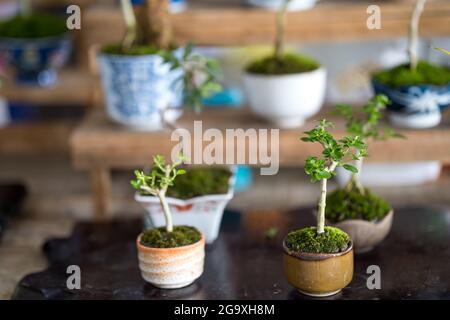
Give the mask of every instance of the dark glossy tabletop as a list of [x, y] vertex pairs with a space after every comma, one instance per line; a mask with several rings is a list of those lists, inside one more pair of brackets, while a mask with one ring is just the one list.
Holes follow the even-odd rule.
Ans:
[[[231, 211], [225, 212], [220, 235], [213, 245], [208, 246], [204, 274], [197, 282], [187, 288], [175, 290], [162, 290], [155, 288], [141, 279], [137, 263], [135, 239], [142, 227], [140, 220], [126, 220], [100, 224], [88, 223], [78, 224], [70, 238], [49, 240], [44, 247], [50, 266], [47, 270], [26, 276], [18, 285], [13, 298], [18, 299], [237, 299], [307, 299], [288, 284], [283, 275], [281, 242], [283, 237], [289, 230], [313, 224], [314, 219], [309, 208], [286, 212], [258, 212], [241, 214]], [[450, 299], [450, 210], [423, 208], [397, 208], [394, 217], [393, 229], [385, 241], [371, 252], [355, 256], [355, 273], [352, 283], [340, 293], [327, 299]], [[66, 287], [66, 267], [73, 264], [80, 265], [82, 290], [69, 291]], [[366, 270], [369, 265], [378, 265], [381, 269], [381, 290], [369, 290], [366, 285], [367, 274]], [[274, 240], [265, 239], [265, 231], [271, 227], [279, 228], [279, 233]]]

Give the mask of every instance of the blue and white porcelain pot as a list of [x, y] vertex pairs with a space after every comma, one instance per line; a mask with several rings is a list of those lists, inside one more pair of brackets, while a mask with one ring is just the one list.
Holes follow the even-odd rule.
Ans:
[[450, 105], [450, 83], [442, 86], [428, 85], [418, 85], [402, 86], [398, 88], [392, 88], [372, 79], [372, 84], [375, 94], [384, 94], [389, 97], [392, 103], [388, 106], [389, 114], [389, 118], [393, 124], [403, 127], [412, 128], [428, 128], [436, 126], [441, 122], [441, 110]]
[[112, 120], [133, 129], [144, 130], [159, 130], [164, 126], [163, 115], [166, 121], [172, 122], [182, 115], [183, 90], [182, 81], [177, 81], [183, 73], [180, 69], [170, 70], [170, 65], [164, 62], [163, 58], [158, 54], [133, 56], [106, 54], [99, 54], [99, 60], [100, 70], [107, 113]]
[[13, 68], [15, 72], [17, 82], [21, 84], [45, 86], [49, 86], [55, 83], [57, 79], [57, 70], [61, 68], [67, 61], [70, 55], [72, 47], [71, 38], [69, 34], [64, 34], [60, 36], [33, 39], [5, 38], [0, 38], [0, 52], [3, 58], [9, 66]]

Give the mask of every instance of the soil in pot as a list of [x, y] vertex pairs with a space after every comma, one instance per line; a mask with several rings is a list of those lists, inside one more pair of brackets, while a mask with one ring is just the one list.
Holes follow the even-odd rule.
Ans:
[[359, 190], [356, 188], [339, 189], [331, 193], [327, 198], [326, 217], [330, 224], [340, 228], [349, 234], [352, 239], [356, 253], [363, 253], [371, 250], [383, 240], [389, 232], [391, 227], [393, 216], [393, 211], [390, 205], [383, 199], [374, 194], [368, 189]]
[[352, 243], [350, 238], [346, 233], [339, 229], [334, 227], [325, 227], [324, 233], [320, 234], [316, 233], [316, 227], [309, 227], [290, 232], [286, 237], [283, 243], [284, 249], [284, 270], [288, 281], [302, 293], [307, 295], [320, 297], [333, 295], [349, 284], [353, 276], [353, 256]]
[[232, 172], [226, 168], [192, 168], [187, 170], [185, 174], [177, 177], [177, 182], [175, 185], [168, 188], [167, 195], [174, 198], [181, 199], [188, 199], [204, 195], [219, 194], [226, 194], [229, 189], [229, 183]]
[[0, 37], [9, 38], [30, 39], [59, 36], [67, 32], [66, 21], [61, 17], [49, 14], [39, 13], [34, 13], [28, 16], [16, 16], [6, 21], [0, 23]]
[[320, 68], [320, 64], [312, 58], [306, 56], [295, 54], [287, 53], [282, 58], [278, 58], [274, 56], [270, 56], [253, 62], [248, 65], [245, 70], [249, 73], [253, 74], [270, 75], [280, 75], [301, 73], [313, 71]]
[[203, 236], [198, 230], [193, 227], [187, 226], [175, 226], [173, 231], [169, 233], [165, 228], [157, 228], [144, 231], [137, 239], [137, 243], [139, 266], [142, 276], [146, 281], [159, 288], [166, 289], [175, 289], [185, 287], [191, 284], [200, 277], [203, 272], [204, 267], [205, 247], [205, 241]]
[[426, 61], [419, 61], [416, 70], [411, 70], [409, 64], [405, 64], [386, 70], [378, 72], [373, 75], [374, 80], [392, 88], [398, 88], [402, 86], [417, 85], [431, 85], [440, 86], [450, 84], [450, 68], [432, 64]]

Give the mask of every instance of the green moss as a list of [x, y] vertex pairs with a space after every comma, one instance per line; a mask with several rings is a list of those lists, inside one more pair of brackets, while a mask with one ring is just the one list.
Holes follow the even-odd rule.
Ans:
[[391, 209], [390, 205], [383, 199], [374, 194], [368, 189], [364, 189], [364, 194], [353, 188], [349, 190], [343, 189], [339, 189], [329, 194], [327, 198], [326, 213], [326, 218], [333, 222], [338, 222], [350, 219], [361, 219], [369, 221], [374, 221], [382, 219], [388, 214]]
[[408, 63], [388, 70], [384, 70], [373, 75], [374, 79], [381, 83], [390, 87], [398, 87], [406, 85], [419, 85], [423, 84], [434, 85], [445, 85], [450, 84], [450, 68], [438, 66], [432, 64], [425, 61], [419, 61], [416, 71], [411, 71]]
[[316, 234], [317, 227], [309, 227], [290, 232], [287, 236], [286, 241], [286, 246], [290, 249], [296, 252], [309, 253], [336, 253], [345, 251], [348, 247], [350, 240], [350, 238], [347, 233], [337, 228], [326, 226], [323, 234]]
[[275, 75], [293, 74], [307, 72], [315, 70], [319, 68], [320, 64], [313, 59], [306, 56], [295, 54], [285, 54], [281, 59], [271, 56], [256, 61], [249, 64], [246, 68], [247, 72], [256, 74]]
[[39, 13], [35, 13], [28, 16], [16, 16], [4, 22], [0, 23], [0, 37], [17, 38], [37, 38], [57, 36], [61, 35], [67, 32], [66, 22], [64, 18], [49, 14]]
[[164, 227], [146, 230], [141, 237], [140, 243], [145, 246], [149, 247], [158, 248], [173, 248], [178, 247], [185, 246], [196, 243], [201, 239], [201, 234], [196, 228], [188, 226], [175, 226], [172, 232], [168, 233]]
[[113, 45], [108, 45], [104, 46], [101, 50], [102, 53], [116, 55], [129, 55], [133, 56], [146, 55], [150, 55], [159, 53], [159, 49], [154, 46], [150, 45], [140, 46], [134, 46], [126, 50], [119, 44], [111, 44]]
[[229, 180], [232, 173], [226, 168], [192, 168], [187, 170], [186, 174], [178, 176], [174, 186], [169, 187], [167, 194], [170, 197], [181, 199], [187, 199], [203, 195], [214, 194], [224, 194], [228, 192], [229, 186]]

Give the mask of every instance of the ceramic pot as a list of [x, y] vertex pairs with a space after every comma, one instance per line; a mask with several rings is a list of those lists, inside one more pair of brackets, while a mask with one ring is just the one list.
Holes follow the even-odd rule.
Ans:
[[248, 73], [244, 73], [244, 84], [250, 108], [255, 114], [273, 123], [280, 128], [294, 128], [302, 125], [306, 119], [316, 114], [320, 109], [324, 101], [326, 85], [326, 72], [324, 68], [319, 69], [309, 72], [285, 75], [264, 75]]
[[180, 69], [170, 70], [170, 65], [164, 62], [163, 58], [158, 54], [149, 55], [133, 56], [106, 54], [100, 54], [98, 58], [107, 113], [112, 120], [133, 129], [150, 131], [161, 129], [164, 125], [161, 111], [170, 108], [165, 114], [166, 120], [173, 122], [182, 115], [183, 90], [181, 82], [176, 80], [183, 74]]
[[353, 275], [353, 248], [351, 242], [346, 251], [339, 253], [332, 253], [328, 254], [318, 253], [302, 253], [294, 252], [287, 248], [285, 240], [283, 241], [284, 259], [284, 272], [287, 279], [290, 283], [302, 293], [309, 296], [318, 297], [323, 297], [333, 295], [339, 292], [351, 282]]
[[0, 52], [4, 57], [6, 61], [15, 73], [15, 79], [19, 84], [34, 85], [45, 87], [53, 85], [57, 79], [57, 72], [67, 61], [70, 55], [72, 47], [71, 38], [69, 34], [64, 34], [60, 36], [31, 39], [7, 38], [0, 38]]
[[372, 84], [375, 94], [384, 94], [389, 97], [391, 103], [388, 107], [389, 112], [388, 117], [393, 124], [401, 127], [412, 128], [428, 128], [436, 126], [441, 122], [441, 110], [450, 105], [450, 84], [441, 86], [427, 85], [418, 85], [402, 86], [398, 88], [389, 87], [373, 79]]
[[[229, 188], [227, 194], [213, 194], [195, 197], [190, 199], [179, 199], [167, 197], [167, 201], [170, 207], [172, 214], [173, 223], [176, 225], [187, 225], [194, 226], [204, 234], [206, 243], [211, 244], [217, 239], [224, 210], [229, 201], [234, 197], [235, 170], [233, 168], [229, 183]], [[151, 221], [151, 227], [159, 227], [165, 225], [165, 220], [159, 199], [156, 197], [148, 195], [142, 195], [137, 192], [134, 199], [146, 210]]]
[[141, 233], [136, 240], [138, 255], [139, 267], [144, 280], [161, 289], [175, 289], [185, 287], [191, 284], [202, 275], [204, 268], [205, 246], [205, 241], [203, 235], [200, 241], [187, 246], [172, 248], [153, 248], [144, 246], [140, 243]]
[[370, 251], [377, 245], [383, 241], [389, 233], [391, 229], [394, 213], [392, 209], [382, 220], [374, 222], [375, 221], [368, 221], [360, 219], [349, 219], [335, 224], [331, 223], [328, 224], [338, 228], [346, 232], [350, 237], [352, 239], [355, 253], [362, 253]]

